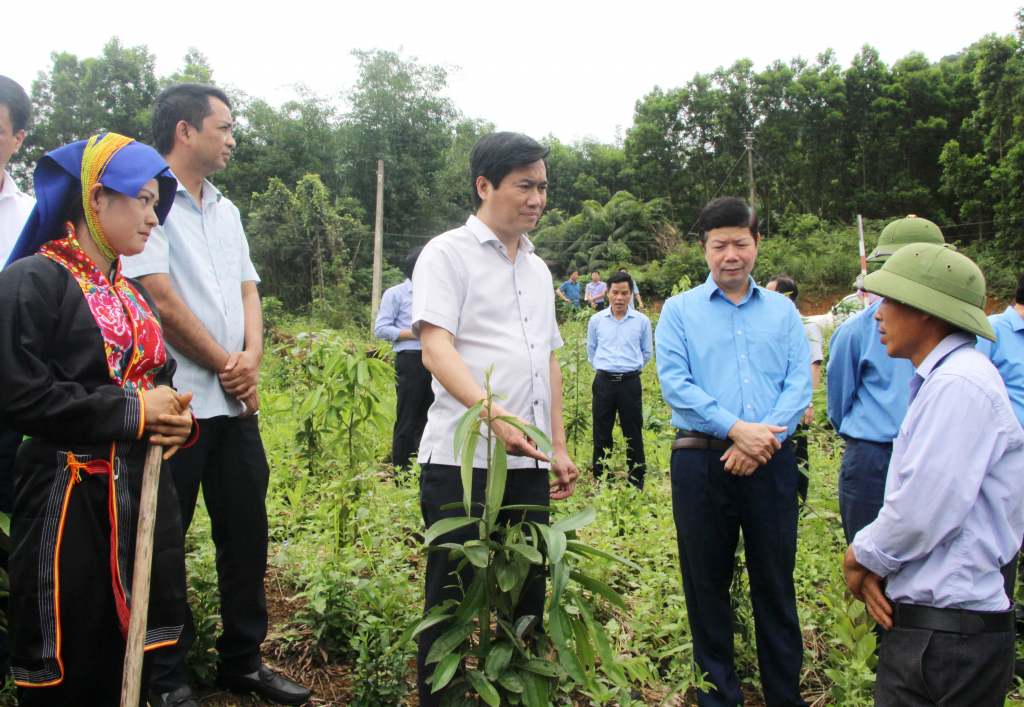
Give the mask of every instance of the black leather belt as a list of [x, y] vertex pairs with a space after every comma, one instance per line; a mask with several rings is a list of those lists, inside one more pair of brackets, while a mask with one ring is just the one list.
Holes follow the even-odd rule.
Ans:
[[634, 371], [622, 373], [615, 373], [598, 370], [596, 373], [598, 377], [603, 379], [617, 382], [631, 379], [639, 377], [642, 373], [639, 371]]
[[991, 612], [931, 607], [901, 603], [893, 603], [893, 623], [896, 627], [920, 629], [959, 634], [964, 636], [981, 633], [1013, 631], [1015, 623], [1013, 609]]
[[722, 440], [700, 432], [684, 430], [677, 430], [676, 440], [671, 445], [671, 450], [684, 449], [708, 449], [716, 451], [725, 451], [733, 444], [728, 440]]

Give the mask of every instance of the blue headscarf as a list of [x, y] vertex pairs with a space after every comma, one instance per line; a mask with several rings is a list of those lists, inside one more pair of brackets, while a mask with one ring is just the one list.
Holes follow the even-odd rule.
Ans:
[[[83, 157], [88, 141], [84, 140], [63, 146], [47, 154], [39, 160], [34, 172], [34, 184], [36, 203], [8, 260], [8, 265], [22, 258], [35, 254], [44, 243], [65, 237], [65, 226], [73, 204], [82, 200], [81, 174]], [[178, 184], [165, 160], [150, 146], [134, 141], [119, 150], [110, 160], [98, 181], [103, 186], [134, 198], [149, 180], [157, 178], [159, 186], [159, 202], [155, 210], [159, 223], [163, 223], [173, 203]]]

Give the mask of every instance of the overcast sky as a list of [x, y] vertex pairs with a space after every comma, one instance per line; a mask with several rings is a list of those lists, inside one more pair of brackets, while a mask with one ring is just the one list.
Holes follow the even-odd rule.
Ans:
[[912, 51], [922, 51], [933, 61], [960, 50], [989, 33], [1007, 34], [1015, 30], [1015, 10], [1024, 0], [975, 0], [968, 2], [905, 0], [797, 0], [712, 2], [638, 0], [517, 2], [478, 0], [319, 2], [310, 1], [152, 4], [107, 0], [99, 4], [53, 0], [17, 3], [4, 11], [4, 29], [0, 47], [0, 72], [28, 87], [38, 71], [48, 68], [51, 51], [69, 51], [81, 58], [97, 55], [113, 34], [129, 46], [144, 44], [156, 55], [159, 75], [174, 72], [191, 45], [209, 56], [216, 81], [279, 104], [295, 95], [289, 87], [298, 81], [325, 95], [351, 87], [357, 74], [350, 49], [398, 49], [425, 62], [451, 66], [450, 94], [464, 114], [538, 137], [551, 133], [567, 142], [590, 134], [608, 142], [631, 124], [634, 103], [654, 86], [680, 86], [694, 75], [748, 56], [759, 70], [772, 61], [800, 56], [810, 59], [831, 46], [845, 67], [865, 42], [874, 45], [888, 64]]

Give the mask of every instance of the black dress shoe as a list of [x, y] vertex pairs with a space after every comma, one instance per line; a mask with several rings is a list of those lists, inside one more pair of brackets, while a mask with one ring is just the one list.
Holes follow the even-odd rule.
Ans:
[[255, 693], [272, 702], [285, 705], [298, 705], [307, 701], [312, 693], [309, 689], [283, 677], [266, 665], [262, 665], [258, 671], [244, 675], [236, 675], [218, 676], [217, 681], [218, 687], [237, 693], [244, 694]]
[[150, 692], [148, 699], [148, 703], [149, 707], [200, 707], [200, 703], [190, 686], [186, 684], [168, 693], [160, 693]]

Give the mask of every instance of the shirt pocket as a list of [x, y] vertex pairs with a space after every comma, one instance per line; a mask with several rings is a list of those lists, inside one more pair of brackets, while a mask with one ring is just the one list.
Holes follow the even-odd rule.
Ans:
[[789, 342], [788, 335], [777, 330], [772, 330], [749, 328], [748, 348], [751, 356], [751, 363], [756, 369], [774, 382], [781, 385], [787, 373], [789, 360]]

